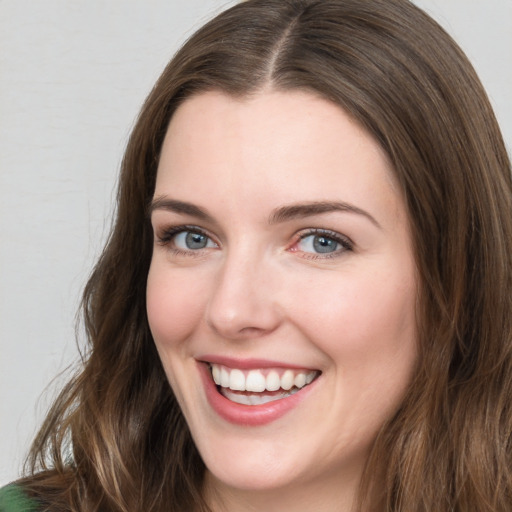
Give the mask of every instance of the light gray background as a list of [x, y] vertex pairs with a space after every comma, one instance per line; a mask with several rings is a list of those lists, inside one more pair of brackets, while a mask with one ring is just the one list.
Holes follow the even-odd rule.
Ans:
[[[213, 14], [235, 0], [0, 0], [0, 486], [17, 477], [30, 441], [62, 377], [40, 398], [50, 381], [76, 357], [74, 325], [81, 289], [108, 232], [117, 172], [131, 126], [148, 91], [179, 44]], [[510, 150], [512, 137], [512, 0], [415, 0], [442, 23], [468, 53], [490, 95]]]

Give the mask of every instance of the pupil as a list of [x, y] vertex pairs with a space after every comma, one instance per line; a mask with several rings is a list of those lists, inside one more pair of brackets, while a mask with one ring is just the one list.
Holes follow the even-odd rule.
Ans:
[[316, 236], [314, 239], [313, 244], [315, 251], [319, 253], [327, 253], [335, 251], [338, 243], [334, 240], [323, 236]]
[[187, 248], [192, 249], [200, 249], [205, 247], [207, 243], [207, 237], [199, 233], [193, 233], [189, 232], [186, 236], [186, 244]]

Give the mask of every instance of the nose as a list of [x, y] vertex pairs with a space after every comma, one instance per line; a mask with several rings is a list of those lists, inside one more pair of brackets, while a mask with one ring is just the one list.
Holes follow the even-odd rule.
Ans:
[[218, 271], [217, 277], [214, 281], [212, 293], [206, 309], [206, 322], [215, 333], [226, 339], [235, 340], [250, 339], [265, 335], [274, 331], [279, 325], [282, 320], [282, 312], [276, 299], [279, 282], [277, 269], [272, 269], [272, 265], [262, 259], [242, 254], [232, 254], [227, 257]]

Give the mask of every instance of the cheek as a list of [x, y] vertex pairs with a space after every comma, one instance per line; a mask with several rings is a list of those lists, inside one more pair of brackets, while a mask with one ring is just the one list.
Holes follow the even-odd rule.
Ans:
[[334, 275], [329, 282], [313, 286], [300, 296], [305, 299], [296, 302], [296, 317], [301, 322], [302, 328], [317, 345], [332, 358], [342, 362], [344, 366], [351, 363], [369, 366], [374, 361], [392, 360], [397, 355], [414, 350], [416, 337], [415, 314], [416, 288], [413, 274], [396, 271], [394, 272], [358, 273], [340, 275], [339, 282]]
[[[331, 282], [331, 293], [326, 301], [325, 287], [323, 292], [310, 293], [308, 303], [309, 315], [304, 310], [299, 318], [310, 319], [302, 321], [302, 331], [307, 329], [308, 337], [331, 359], [326, 372], [331, 380], [333, 396], [329, 403], [330, 410], [325, 413], [336, 416], [334, 423], [343, 423], [357, 430], [370, 441], [383, 423], [397, 407], [411, 381], [417, 358], [415, 310], [416, 289], [414, 279], [405, 279], [399, 274], [394, 275], [382, 273], [378, 282], [368, 274], [365, 278], [359, 275], [349, 279], [346, 274], [343, 283]], [[323, 296], [323, 302], [319, 300]]]
[[190, 276], [175, 272], [158, 262], [152, 262], [148, 276], [146, 298], [148, 319], [150, 328], [159, 352], [175, 348], [191, 334], [202, 318], [203, 306], [201, 301], [205, 296], [205, 290], [200, 279], [190, 279]]

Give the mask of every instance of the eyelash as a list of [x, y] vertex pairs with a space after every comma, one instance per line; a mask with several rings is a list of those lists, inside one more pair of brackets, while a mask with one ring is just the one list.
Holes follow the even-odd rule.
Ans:
[[[331, 230], [316, 228], [312, 228], [297, 234], [297, 238], [290, 247], [291, 252], [302, 252], [303, 258], [312, 260], [321, 259], [328, 259], [338, 257], [343, 253], [347, 251], [353, 251], [354, 247], [353, 243], [349, 238]], [[310, 236], [323, 236], [339, 244], [342, 247], [330, 253], [317, 253], [300, 251], [292, 248], [300, 242]], [[217, 245], [217, 243], [206, 231], [195, 225], [180, 225], [164, 229], [157, 237], [158, 244], [165, 247], [170, 246], [174, 239], [178, 234], [186, 232], [203, 235]], [[200, 249], [196, 250], [186, 250], [171, 246], [169, 249], [176, 255], [183, 256], [199, 256], [202, 252]]]
[[[301, 241], [310, 236], [323, 236], [328, 239], [332, 240], [340, 245], [342, 247], [331, 253], [315, 253], [303, 252], [304, 258], [313, 260], [320, 259], [327, 259], [339, 257], [346, 251], [353, 251], [354, 247], [353, 243], [349, 238], [334, 231], [325, 229], [315, 228], [313, 229], [309, 229], [298, 234], [298, 240], [293, 243], [292, 247], [296, 245]], [[291, 252], [297, 252], [296, 250]]]
[[180, 256], [189, 256], [196, 257], [201, 255], [202, 251], [200, 250], [186, 250], [171, 246], [173, 240], [178, 234], [186, 232], [203, 235], [218, 245], [210, 235], [204, 230], [194, 225], [178, 225], [180, 226], [175, 226], [164, 229], [157, 237], [158, 244], [165, 247], [169, 246], [169, 250], [171, 250], [173, 254]]

